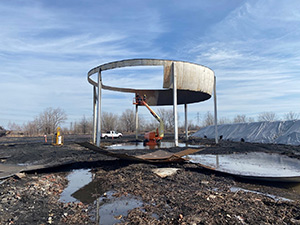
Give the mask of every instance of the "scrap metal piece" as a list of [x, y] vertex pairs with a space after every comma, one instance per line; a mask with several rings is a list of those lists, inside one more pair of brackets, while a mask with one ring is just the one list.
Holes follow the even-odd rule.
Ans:
[[22, 165], [8, 164], [4, 164], [0, 163], [0, 179], [5, 179], [7, 178], [23, 172], [35, 170], [46, 168], [47, 168], [47, 165]]
[[300, 160], [286, 156], [278, 154], [261, 152], [249, 152], [251, 153], [239, 154], [231, 154], [217, 155], [211, 154], [195, 155], [191, 155], [185, 158], [199, 166], [207, 169], [248, 179], [269, 181], [284, 182], [300, 182]]
[[171, 153], [166, 151], [160, 150], [150, 153], [142, 155], [134, 156], [126, 154], [122, 154], [111, 152], [103, 148], [95, 146], [95, 145], [88, 142], [83, 142], [78, 144], [89, 149], [105, 155], [113, 157], [128, 160], [135, 161], [154, 162], [152, 163], [159, 162], [179, 162], [187, 160], [181, 157], [200, 151], [204, 149], [188, 149], [175, 153]]

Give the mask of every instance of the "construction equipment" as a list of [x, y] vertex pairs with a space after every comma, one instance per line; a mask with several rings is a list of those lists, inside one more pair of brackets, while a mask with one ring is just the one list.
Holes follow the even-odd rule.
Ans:
[[152, 131], [145, 133], [144, 138], [144, 145], [159, 145], [161, 141], [164, 136], [164, 123], [162, 119], [153, 111], [147, 103], [146, 100], [146, 95], [145, 95], [142, 97], [138, 94], [137, 93], [133, 103], [133, 104], [141, 106], [146, 106], [147, 108], [154, 117], [160, 124], [158, 128], [153, 131]]
[[57, 130], [53, 137], [52, 141], [52, 145], [63, 145], [63, 136], [61, 134], [61, 128], [59, 127], [57, 127]]

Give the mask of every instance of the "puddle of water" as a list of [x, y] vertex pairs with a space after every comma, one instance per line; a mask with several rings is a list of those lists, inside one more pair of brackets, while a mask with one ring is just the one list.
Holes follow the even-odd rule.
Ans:
[[231, 186], [230, 191], [235, 193], [236, 192], [241, 191], [245, 192], [258, 194], [261, 195], [266, 196], [275, 200], [276, 201], [280, 201], [278, 200], [285, 201], [293, 201], [290, 199], [285, 198], [270, 194], [260, 192], [251, 190], [249, 190], [237, 187], [232, 187]]
[[[81, 169], [72, 171], [67, 177], [69, 183], [66, 189], [62, 193], [60, 197], [60, 201], [65, 202], [75, 202], [80, 201], [87, 204], [95, 203], [99, 204], [99, 210], [95, 218], [96, 222], [100, 220], [99, 224], [106, 224], [104, 225], [115, 224], [121, 222], [123, 217], [127, 215], [129, 211], [135, 208], [143, 206], [143, 202], [135, 197], [130, 195], [124, 196], [117, 198], [113, 196], [114, 191], [110, 191], [106, 192], [110, 187], [106, 180], [100, 179], [92, 180], [92, 176], [91, 172], [87, 169]], [[158, 215], [154, 214], [153, 215], [154, 218], [158, 218]], [[105, 198], [103, 195], [106, 191]]]
[[219, 155], [212, 155], [208, 154], [202, 155], [190, 155], [186, 157], [193, 163], [199, 163], [205, 166], [216, 169], [215, 170], [232, 174], [244, 176], [274, 178], [296, 178], [290, 181], [297, 181], [297, 178], [300, 178], [300, 160], [295, 159], [285, 156], [277, 154], [271, 154], [259, 152], [251, 152], [253, 153], [241, 154]]
[[[119, 149], [125, 150], [129, 150], [146, 149], [151, 149], [168, 148], [175, 147], [175, 143], [171, 142], [161, 142], [159, 146], [158, 145], [152, 146], [144, 146], [143, 142], [137, 142], [135, 143], [124, 143], [112, 145], [107, 147], [110, 150], [121, 150]], [[203, 147], [200, 145], [190, 145], [186, 143], [180, 143], [179, 142], [178, 147], [192, 147], [196, 148]]]
[[[99, 210], [99, 214], [96, 215], [96, 224], [99, 220], [99, 224], [108, 225], [116, 224], [121, 222], [123, 217], [128, 215], [128, 211], [129, 211], [135, 208], [142, 207], [144, 203], [131, 195], [123, 196], [116, 198], [113, 196], [114, 192], [112, 191], [108, 191], [106, 197], [104, 197], [98, 198], [97, 203], [98, 204], [100, 205]], [[97, 216], [101, 216], [98, 219]]]
[[69, 180], [69, 184], [68, 185], [61, 194], [60, 199], [60, 201], [65, 202], [74, 202], [78, 201], [76, 198], [72, 197], [72, 194], [82, 187], [91, 182], [92, 180], [92, 173], [88, 171], [90, 170], [88, 169], [77, 169], [79, 170], [75, 170], [68, 175], [67, 178]]
[[98, 198], [104, 194], [105, 192], [111, 188], [111, 185], [109, 185], [106, 179], [95, 179], [86, 185], [82, 187], [78, 190], [71, 194], [71, 196], [86, 204], [88, 204], [92, 203]]

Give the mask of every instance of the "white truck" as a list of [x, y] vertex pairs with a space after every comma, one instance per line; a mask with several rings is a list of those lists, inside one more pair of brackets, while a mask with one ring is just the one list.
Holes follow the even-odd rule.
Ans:
[[104, 132], [101, 134], [101, 138], [107, 139], [110, 138], [122, 138], [123, 134], [122, 136], [122, 133], [118, 133], [114, 131], [106, 131], [108, 132]]

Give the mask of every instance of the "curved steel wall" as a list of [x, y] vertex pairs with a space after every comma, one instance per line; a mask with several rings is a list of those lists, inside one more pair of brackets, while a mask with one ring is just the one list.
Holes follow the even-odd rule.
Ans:
[[164, 70], [163, 89], [137, 89], [114, 87], [108, 86], [102, 83], [102, 88], [108, 90], [134, 93], [142, 95], [147, 94], [147, 101], [149, 105], [173, 105], [173, 76], [176, 72], [177, 82], [177, 94], [178, 104], [186, 104], [204, 101], [210, 98], [213, 92], [214, 78], [214, 72], [207, 67], [197, 64], [188, 62], [171, 60], [149, 59], [131, 59], [112, 62], [95, 67], [88, 72], [88, 82], [94, 86], [98, 86], [97, 82], [91, 79], [92, 74], [100, 73], [102, 77], [102, 71], [118, 68], [138, 66], [163, 66]]

